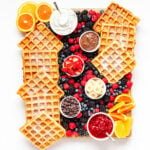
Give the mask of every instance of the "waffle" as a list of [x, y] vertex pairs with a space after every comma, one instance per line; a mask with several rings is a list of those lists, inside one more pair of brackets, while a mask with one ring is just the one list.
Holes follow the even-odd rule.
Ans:
[[100, 33], [102, 28], [102, 24], [104, 23], [115, 24], [120, 24], [129, 25], [136, 26], [137, 24], [140, 20], [138, 17], [134, 16], [135, 15], [128, 10], [113, 2], [114, 3], [111, 3], [101, 16], [94, 25], [93, 28], [96, 32]]
[[58, 95], [50, 94], [52, 95], [43, 96], [45, 95], [41, 96], [30, 96], [25, 98], [26, 114], [26, 118], [27, 122], [32, 120], [33, 119], [41, 112], [46, 112], [49, 116], [53, 117], [53, 119], [59, 123], [60, 123], [60, 119], [59, 102], [59, 97]]
[[24, 51], [23, 54], [23, 71], [24, 81], [26, 81], [33, 78], [34, 75], [38, 72], [45, 72], [49, 74], [55, 82], [57, 82], [59, 78], [59, 70], [58, 59], [57, 52], [55, 51]]
[[23, 134], [29, 140], [37, 147], [42, 150], [44, 150], [49, 147], [49, 146], [53, 144], [60, 139], [65, 135], [65, 129], [59, 124], [51, 117], [44, 113], [41, 114], [29, 122], [27, 122], [24, 126], [20, 128], [20, 130]]
[[43, 23], [40, 23], [36, 25], [35, 30], [28, 33], [24, 38], [18, 45], [23, 51], [55, 51], [59, 52], [62, 48], [63, 47], [63, 43], [46, 27]]
[[111, 44], [104, 50], [100, 53], [99, 52], [98, 56], [93, 59], [92, 62], [94, 65], [99, 71], [102, 75], [106, 77], [109, 83], [114, 83], [121, 79], [122, 77], [133, 70], [135, 66], [135, 62], [134, 58], [127, 53], [126, 52], [122, 47], [117, 41], [116, 41]]
[[52, 79], [47, 73], [39, 72], [41, 73], [38, 73], [31, 79], [24, 83], [24, 85], [20, 87], [20, 88], [17, 93], [25, 100], [26, 97], [37, 95], [36, 96], [46, 95], [44, 96], [54, 94], [59, 95], [59, 98], [63, 96], [64, 94], [64, 93], [59, 87]]
[[108, 24], [104, 24], [102, 25], [101, 38], [101, 42], [99, 52], [100, 52], [105, 49], [108, 45], [114, 41], [114, 39], [120, 42], [120, 45], [129, 53], [133, 56], [133, 50], [135, 46], [136, 41], [135, 40], [135, 35], [136, 33], [135, 28], [134, 26], [124, 25], [118, 25]]

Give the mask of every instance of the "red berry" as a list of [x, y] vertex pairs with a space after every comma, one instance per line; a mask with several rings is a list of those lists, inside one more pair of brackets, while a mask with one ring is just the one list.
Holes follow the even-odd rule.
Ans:
[[64, 72], [68, 72], [68, 68], [62, 68], [63, 73]]
[[67, 75], [63, 75], [63, 76], [60, 77], [62, 78], [67, 78]]
[[85, 22], [81, 22], [82, 27], [84, 24], [85, 26]]
[[75, 48], [77, 51], [80, 47], [79, 44], [75, 44]]
[[125, 77], [130, 80], [132, 79], [132, 73], [128, 73]]
[[75, 131], [73, 131], [74, 136], [79, 136], [79, 133]]
[[64, 85], [64, 89], [67, 90], [69, 89], [69, 87], [68, 83], [65, 83]]
[[110, 101], [114, 101], [115, 99], [115, 97], [114, 96], [110, 95]]
[[96, 15], [98, 19], [101, 15], [98, 11], [96, 14]]
[[74, 39], [73, 38], [69, 38], [68, 40], [69, 44], [73, 44], [74, 43]]
[[125, 93], [128, 93], [129, 92], [128, 88], [125, 89], [121, 92]]
[[66, 132], [66, 136], [72, 136], [73, 134], [74, 133], [70, 130], [67, 130]]
[[95, 113], [91, 112], [91, 116]]
[[107, 106], [109, 109], [113, 107], [113, 103], [109, 102], [107, 105]]
[[87, 57], [86, 56], [82, 56], [83, 61], [86, 61], [87, 59]]
[[74, 122], [70, 122], [69, 124], [69, 128], [73, 130], [75, 127], [76, 129], [76, 124]]
[[80, 23], [77, 24], [77, 29], [78, 29], [82, 28], [82, 24]]
[[84, 124], [84, 129], [87, 130], [87, 123]]
[[93, 70], [89, 70], [85, 73], [92, 75], [93, 74]]
[[84, 98], [80, 97], [78, 98], [79, 102], [83, 101], [83, 99]]
[[89, 10], [89, 14], [91, 15], [95, 15], [97, 13], [95, 11], [91, 10]]
[[69, 79], [68, 83], [70, 84], [74, 84], [74, 79]]
[[79, 42], [80, 37], [77, 37], [76, 40], [78, 44]]
[[112, 94], [114, 93], [114, 92], [112, 88], [110, 90], [111, 95]]
[[74, 82], [74, 87], [77, 89], [80, 85], [80, 84], [76, 82], [75, 84]]
[[92, 77], [93, 79], [93, 75], [88, 74], [87, 76], [87, 80], [91, 79]]
[[132, 81], [127, 81], [127, 87], [130, 88], [132, 87], [133, 83]]
[[96, 22], [98, 18], [96, 15], [92, 15], [92, 20], [91, 18], [92, 22]]
[[104, 103], [103, 99], [102, 101], [101, 99], [100, 104], [103, 105]]
[[106, 85], [108, 82], [109, 81], [105, 78], [101, 79], [103, 80]]
[[74, 33], [77, 33], [77, 30], [74, 30]]
[[82, 113], [80, 112], [77, 116], [77, 118], [81, 118], [82, 117]]
[[73, 44], [70, 48], [70, 49], [73, 53], [76, 49], [74, 45]]
[[79, 94], [77, 93], [75, 93], [73, 97], [77, 98], [78, 99], [79, 98]]
[[81, 83], [82, 86], [85, 86], [86, 82], [87, 81], [82, 80]]
[[61, 40], [63, 37], [62, 35], [57, 35], [57, 38]]
[[112, 86], [113, 89], [117, 89], [118, 88], [118, 84], [116, 83], [115, 82]]
[[100, 111], [100, 109], [99, 108], [95, 108], [95, 111], [96, 113]]

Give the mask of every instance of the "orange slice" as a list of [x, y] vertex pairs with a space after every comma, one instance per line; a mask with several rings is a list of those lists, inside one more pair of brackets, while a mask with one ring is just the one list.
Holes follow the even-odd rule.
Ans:
[[36, 13], [37, 3], [29, 1], [30, 2], [26, 2], [21, 5], [18, 10], [18, 13], [19, 15], [25, 13], [31, 13], [35, 18], [36, 20]]
[[135, 104], [133, 103], [130, 103], [126, 104], [118, 109], [117, 112], [118, 113], [126, 113], [132, 110], [135, 106]]
[[127, 118], [127, 116], [123, 114], [115, 113], [109, 113], [109, 115], [115, 120], [113, 121], [121, 120], [125, 121]]
[[24, 32], [28, 32], [33, 30], [35, 25], [35, 20], [33, 15], [29, 13], [24, 13], [20, 15], [17, 17], [17, 26], [20, 31]]
[[118, 103], [122, 101], [126, 102], [124, 103], [129, 103], [133, 102], [133, 97], [132, 99], [131, 95], [127, 94], [122, 94], [118, 96], [117, 96], [115, 100], [115, 102], [119, 102]]
[[112, 108], [108, 110], [109, 113], [113, 112], [117, 110], [121, 107], [125, 105], [125, 104], [122, 100], [122, 102], [115, 104]]
[[43, 2], [39, 4], [36, 10], [36, 16], [39, 21], [44, 22], [48, 22], [50, 20], [50, 16], [51, 16], [53, 10], [52, 6], [45, 2]]

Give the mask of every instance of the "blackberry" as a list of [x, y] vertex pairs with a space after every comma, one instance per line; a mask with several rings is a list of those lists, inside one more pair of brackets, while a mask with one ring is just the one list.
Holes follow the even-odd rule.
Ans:
[[104, 105], [100, 105], [100, 111], [102, 112], [106, 112], [106, 109]]
[[126, 79], [125, 77], [121, 79], [121, 83], [123, 86], [127, 84], [128, 79]]
[[110, 100], [109, 96], [106, 95], [102, 98], [104, 99], [104, 103], [107, 104]]
[[81, 13], [81, 15], [87, 15], [88, 14], [88, 10], [84, 9]]
[[80, 11], [76, 11], [76, 13], [75, 11], [76, 15], [80, 16], [78, 15], [80, 15]]
[[87, 22], [88, 20], [88, 16], [86, 15], [82, 15], [82, 18], [84, 22]]
[[73, 85], [71, 83], [69, 90], [69, 94], [72, 95], [75, 93], [75, 89]]
[[78, 22], [82, 22], [82, 17], [80, 16], [78, 16]]
[[86, 25], [85, 23], [86, 27], [88, 27], [92, 29], [93, 25], [93, 22], [92, 21], [88, 21], [87, 23], [86, 21]]
[[69, 124], [65, 122], [62, 122], [62, 126], [67, 130], [69, 129]]
[[89, 21], [90, 19], [91, 21], [92, 16], [88, 14], [87, 16]]

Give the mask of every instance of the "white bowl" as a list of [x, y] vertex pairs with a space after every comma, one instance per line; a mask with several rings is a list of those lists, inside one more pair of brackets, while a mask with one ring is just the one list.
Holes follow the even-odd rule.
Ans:
[[99, 141], [105, 141], [109, 139], [109, 137], [101, 138], [97, 138], [92, 135], [89, 130], [89, 123], [92, 118], [97, 115], [100, 115], [101, 114], [106, 116], [109, 117], [112, 122], [113, 126], [113, 128], [111, 134], [108, 135], [112, 136], [113, 135], [115, 128], [114, 120], [112, 118], [109, 114], [101, 112], [97, 113], [96, 113], [89, 118], [87, 124], [87, 130], [90, 136], [91, 137], [96, 140]]

